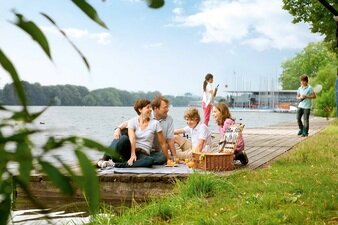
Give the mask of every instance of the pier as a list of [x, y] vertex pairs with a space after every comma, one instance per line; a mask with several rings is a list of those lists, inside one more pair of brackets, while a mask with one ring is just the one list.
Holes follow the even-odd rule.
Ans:
[[[257, 169], [266, 165], [279, 156], [289, 151], [294, 146], [324, 129], [331, 121], [324, 118], [314, 117], [310, 117], [310, 126], [309, 137], [305, 137], [297, 136], [298, 128], [296, 121], [293, 123], [285, 123], [259, 128], [245, 128], [243, 132], [245, 144], [245, 150], [249, 159], [249, 164], [246, 166], [239, 166], [234, 170], [243, 169]], [[130, 173], [108, 173], [99, 175], [101, 194], [102, 201], [116, 205], [130, 205], [133, 201], [140, 202], [162, 196], [172, 191], [177, 180], [186, 180], [190, 173], [176, 173], [144, 173], [140, 174]], [[35, 198], [43, 203], [48, 207], [54, 207], [58, 205], [72, 204], [76, 203], [85, 205], [85, 201], [81, 192], [77, 191], [74, 197], [68, 198], [64, 197], [45, 175], [32, 175], [29, 186]], [[31, 204], [24, 193], [20, 188], [16, 188], [15, 195], [15, 209], [22, 209], [31, 208]], [[214, 134], [214, 143], [216, 146], [219, 139], [218, 134]], [[221, 173], [229, 176], [233, 171]]]

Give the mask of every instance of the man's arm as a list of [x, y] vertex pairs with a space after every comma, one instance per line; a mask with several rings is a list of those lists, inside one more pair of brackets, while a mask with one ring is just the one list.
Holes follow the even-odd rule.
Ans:
[[175, 160], [177, 156], [176, 155], [176, 149], [174, 144], [175, 142], [174, 143], [174, 138], [170, 139], [167, 139], [167, 143], [169, 147], [171, 154], [174, 159]]
[[157, 136], [160, 144], [161, 146], [162, 151], [165, 156], [167, 161], [169, 160], [168, 149], [167, 143], [166, 142], [162, 131], [158, 132], [157, 131]]
[[115, 128], [114, 134], [114, 138], [117, 139], [119, 139], [121, 135], [121, 130], [125, 129], [125, 127], [126, 129], [128, 125], [128, 121], [125, 121], [123, 122]]

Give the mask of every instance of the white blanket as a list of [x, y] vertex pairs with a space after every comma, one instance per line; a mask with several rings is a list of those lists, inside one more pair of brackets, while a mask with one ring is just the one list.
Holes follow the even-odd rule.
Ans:
[[178, 164], [177, 166], [173, 167], [168, 167], [161, 165], [157, 165], [150, 168], [139, 167], [135, 168], [119, 168], [109, 167], [101, 169], [98, 169], [98, 174], [101, 175], [115, 173], [123, 173], [144, 174], [188, 174], [193, 172], [193, 169], [190, 168], [184, 164]]

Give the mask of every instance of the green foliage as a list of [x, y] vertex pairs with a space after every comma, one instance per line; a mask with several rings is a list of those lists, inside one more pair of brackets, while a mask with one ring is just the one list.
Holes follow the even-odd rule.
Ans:
[[[26, 95], [27, 105], [41, 105], [45, 106], [49, 105], [64, 106], [133, 106], [136, 99], [141, 98], [152, 99], [156, 96], [162, 94], [158, 91], [146, 92], [130, 92], [113, 88], [106, 88], [90, 91], [85, 87], [81, 86], [69, 85], [42, 86], [38, 83], [31, 84], [25, 81], [20, 81]], [[0, 103], [7, 105], [20, 105], [15, 89], [14, 84], [5, 84], [4, 89], [0, 89]], [[189, 96], [166, 96], [170, 101], [173, 106], [187, 106], [190, 101], [198, 101], [199, 97]]]
[[332, 87], [327, 91], [323, 92], [320, 96], [316, 101], [315, 108], [316, 106], [315, 113], [320, 116], [327, 117], [335, 116], [334, 114], [336, 106], [335, 90], [334, 87]]
[[[88, 70], [90, 70], [90, 66], [89, 63], [86, 58], [76, 45], [70, 40], [66, 34], [56, 23], [53, 19], [46, 14], [42, 13], [40, 14], [45, 17], [48, 21], [52, 23], [53, 26], [62, 34], [75, 50], [80, 56], [85, 64]], [[96, 18], [100, 21], [98, 17]], [[76, 2], [80, 2], [82, 1], [78, 1]]]
[[86, 0], [72, 0], [72, 2], [84, 12], [88, 17], [101, 26], [105, 28], [107, 28], [107, 27], [103, 21], [99, 18], [99, 16], [96, 11], [91, 5], [86, 2]]
[[23, 105], [24, 109], [23, 111], [26, 112], [27, 112], [26, 104], [27, 106], [26, 97], [23, 88], [21, 84], [19, 76], [14, 66], [6, 55], [3, 53], [1, 49], [0, 50], [0, 63], [3, 68], [9, 73], [13, 81], [13, 84], [15, 88], [15, 92], [20, 100], [20, 103]]
[[81, 187], [83, 187], [87, 201], [88, 201], [90, 212], [94, 215], [98, 209], [100, 197], [100, 193], [98, 177], [97, 178], [96, 172], [92, 163], [88, 158], [80, 149], [76, 149], [75, 153], [78, 159], [80, 167], [84, 177], [86, 177], [86, 179], [79, 179], [77, 180]]
[[26, 21], [26, 20], [22, 14], [15, 13], [17, 20], [15, 24], [22, 29], [28, 34], [32, 37], [32, 39], [36, 41], [40, 46], [48, 57], [51, 59], [52, 59], [48, 42], [46, 37], [37, 25], [31, 21]]
[[[283, 4], [283, 9], [287, 10], [294, 18], [292, 23], [297, 23], [302, 22], [310, 24], [311, 30], [314, 33], [319, 33], [325, 36], [325, 41], [331, 44], [331, 46], [335, 46], [336, 40], [336, 23], [333, 18], [333, 14], [328, 11], [318, 0], [283, 0], [284, 6]], [[335, 0], [326, 0], [330, 5], [338, 11], [338, 2]]]
[[160, 7], [164, 6], [165, 2], [164, 0], [147, 0], [148, 6], [151, 8], [157, 9], [158, 8], [162, 8]]
[[282, 65], [283, 71], [280, 78], [281, 83], [284, 90], [296, 90], [299, 86], [299, 76], [305, 74], [309, 75], [310, 81], [311, 84], [311, 78], [316, 77], [320, 70], [328, 66], [333, 67], [338, 65], [336, 56], [327, 46], [324, 42], [319, 42], [317, 43], [311, 43], [306, 47], [299, 53], [294, 57], [283, 62]]
[[8, 219], [10, 214], [11, 204], [11, 198], [13, 187], [13, 183], [11, 179], [7, 173], [3, 173], [1, 174], [2, 178], [0, 180], [0, 224], [7, 224]]
[[[61, 173], [62, 172], [50, 163], [46, 161], [40, 160], [39, 163], [42, 167], [42, 169], [47, 175], [54, 184], [55, 185], [65, 194], [69, 196], [73, 195], [74, 193], [73, 189], [71, 185], [69, 177], [68, 177]], [[30, 175], [26, 176], [29, 177], [29, 176]]]

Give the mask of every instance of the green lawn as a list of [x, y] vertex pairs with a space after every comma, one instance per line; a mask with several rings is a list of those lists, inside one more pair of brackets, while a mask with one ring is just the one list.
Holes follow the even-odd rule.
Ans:
[[227, 177], [212, 175], [194, 174], [184, 183], [179, 182], [176, 187], [175, 192], [166, 198], [140, 205], [124, 211], [121, 215], [97, 216], [92, 224], [198, 224], [202, 225], [217, 224], [338, 224], [338, 197], [337, 193], [338, 187], [338, 120], [336, 120], [322, 132], [300, 143], [289, 152], [267, 167], [253, 171], [247, 170], [240, 170]]

